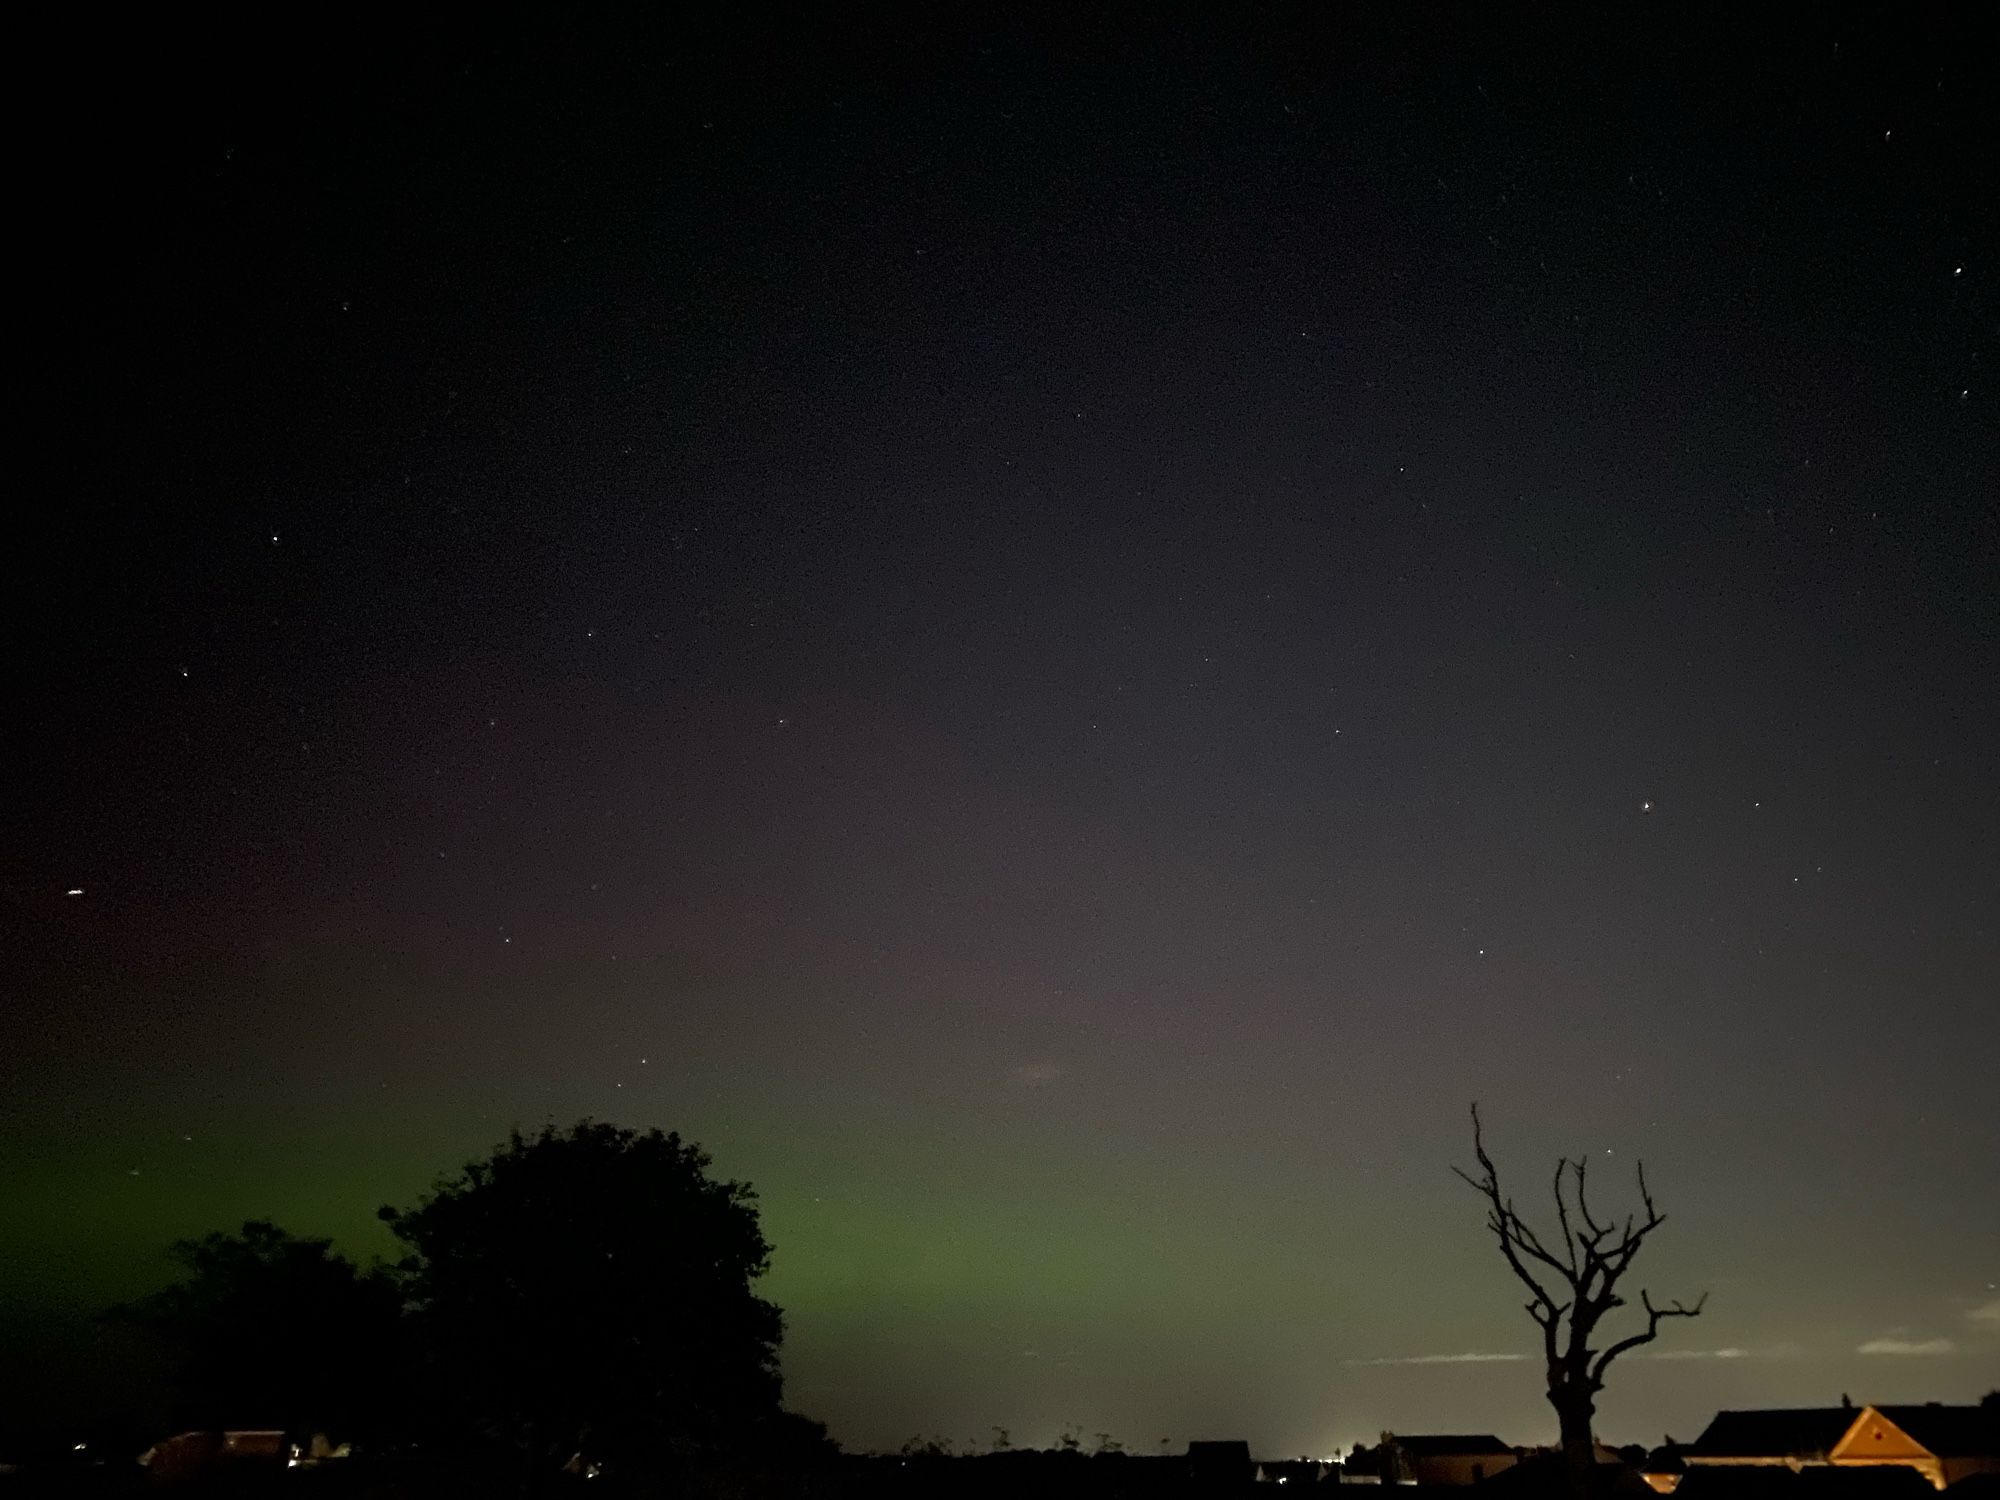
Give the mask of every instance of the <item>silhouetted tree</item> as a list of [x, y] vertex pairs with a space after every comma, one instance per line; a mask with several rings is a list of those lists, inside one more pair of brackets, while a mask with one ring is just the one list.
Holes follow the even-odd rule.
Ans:
[[381, 1210], [409, 1253], [399, 1269], [434, 1371], [474, 1430], [519, 1449], [535, 1475], [581, 1454], [633, 1471], [705, 1462], [779, 1439], [804, 1441], [809, 1424], [780, 1413], [780, 1311], [752, 1290], [770, 1257], [749, 1185], [709, 1177], [710, 1157], [676, 1135], [586, 1121], [524, 1138], [517, 1130], [490, 1158], [470, 1163], [408, 1211]]
[[268, 1221], [250, 1221], [237, 1234], [216, 1233], [174, 1244], [170, 1253], [185, 1271], [182, 1279], [142, 1302], [114, 1310], [113, 1317], [139, 1325], [161, 1349], [175, 1382], [176, 1419], [194, 1427], [273, 1426], [295, 1431], [319, 1430], [343, 1436], [373, 1435], [392, 1422], [402, 1366], [398, 1292], [385, 1275], [360, 1271], [323, 1239], [296, 1238]]
[[1488, 1226], [1511, 1270], [1533, 1295], [1526, 1309], [1541, 1329], [1549, 1400], [1558, 1415], [1566, 1471], [1573, 1494], [1587, 1495], [1595, 1465], [1593, 1426], [1596, 1398], [1610, 1364], [1621, 1355], [1654, 1340], [1664, 1319], [1700, 1315], [1707, 1293], [1691, 1307], [1676, 1302], [1658, 1307], [1642, 1289], [1640, 1299], [1647, 1326], [1600, 1349], [1592, 1345], [1604, 1316], [1628, 1304], [1617, 1289], [1647, 1238], [1666, 1221], [1651, 1197], [1641, 1162], [1636, 1173], [1643, 1214], [1599, 1222], [1587, 1202], [1585, 1160], [1560, 1158], [1552, 1182], [1559, 1238], [1547, 1239], [1532, 1228], [1500, 1185], [1495, 1165], [1485, 1148], [1477, 1104], [1472, 1107], [1475, 1149], [1482, 1176], [1453, 1168], [1488, 1201]]

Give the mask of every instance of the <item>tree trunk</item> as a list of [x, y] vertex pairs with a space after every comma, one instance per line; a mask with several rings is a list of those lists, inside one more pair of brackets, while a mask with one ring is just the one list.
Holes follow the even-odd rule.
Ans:
[[1573, 1500], [1590, 1500], [1596, 1463], [1593, 1429], [1594, 1403], [1588, 1395], [1581, 1396], [1551, 1392], [1550, 1398], [1558, 1413], [1567, 1489]]

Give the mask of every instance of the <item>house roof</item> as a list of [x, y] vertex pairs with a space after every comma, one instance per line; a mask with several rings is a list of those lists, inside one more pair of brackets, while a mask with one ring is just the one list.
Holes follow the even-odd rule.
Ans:
[[1195, 1476], [1210, 1480], [1239, 1475], [1247, 1478], [1253, 1472], [1253, 1462], [1248, 1442], [1244, 1440], [1209, 1440], [1189, 1442], [1185, 1460], [1188, 1471]]
[[1514, 1450], [1492, 1434], [1423, 1434], [1413, 1435], [1393, 1434], [1390, 1439], [1406, 1453], [1415, 1456], [1440, 1456], [1512, 1454]]
[[[1479, 1483], [1478, 1489], [1497, 1495], [1518, 1496], [1526, 1500], [1544, 1500], [1547, 1496], [1565, 1493], [1569, 1482], [1564, 1456], [1561, 1452], [1531, 1451], [1516, 1464], [1508, 1465]], [[1592, 1500], [1658, 1500], [1654, 1491], [1637, 1471], [1622, 1463], [1599, 1463], [1592, 1467], [1589, 1484]]]
[[1852, 1407], [1720, 1411], [1696, 1441], [1683, 1451], [1690, 1457], [1810, 1457], [1823, 1459], [1857, 1419], [1860, 1412]]
[[1952, 1406], [1933, 1403], [1913, 1406], [1878, 1406], [1873, 1408], [1932, 1454], [1943, 1458], [2000, 1456], [2000, 1411], [1975, 1405]]
[[1899, 1464], [1879, 1466], [1806, 1468], [1798, 1473], [1798, 1500], [1933, 1500], [1936, 1492], [1931, 1482], [1917, 1469]]
[[1797, 1472], [1783, 1465], [1702, 1466], [1690, 1465], [1673, 1493], [1677, 1500], [1797, 1500]]
[[1810, 1466], [1796, 1471], [1784, 1465], [1691, 1466], [1674, 1493], [1676, 1500], [1931, 1500], [1936, 1492], [1929, 1480], [1914, 1468], [1894, 1464], [1862, 1467]]

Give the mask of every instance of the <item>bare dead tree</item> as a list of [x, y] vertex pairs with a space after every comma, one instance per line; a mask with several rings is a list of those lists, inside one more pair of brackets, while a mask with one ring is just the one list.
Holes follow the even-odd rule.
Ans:
[[1617, 1289], [1647, 1238], [1665, 1222], [1650, 1193], [1642, 1162], [1636, 1173], [1642, 1212], [1600, 1222], [1587, 1202], [1587, 1164], [1583, 1158], [1559, 1159], [1552, 1184], [1559, 1238], [1545, 1238], [1531, 1226], [1499, 1184], [1497, 1170], [1484, 1145], [1477, 1103], [1472, 1106], [1475, 1149], [1482, 1177], [1454, 1167], [1454, 1171], [1483, 1195], [1488, 1207], [1487, 1224], [1511, 1270], [1533, 1295], [1525, 1308], [1541, 1329], [1549, 1400], [1558, 1415], [1566, 1468], [1574, 1495], [1587, 1494], [1595, 1464], [1593, 1425], [1596, 1394], [1603, 1389], [1606, 1370], [1616, 1358], [1655, 1339], [1665, 1318], [1699, 1316], [1707, 1299], [1705, 1291], [1691, 1308], [1678, 1301], [1657, 1306], [1643, 1288], [1638, 1296], [1647, 1321], [1645, 1327], [1602, 1348], [1592, 1347], [1603, 1318], [1628, 1304]]

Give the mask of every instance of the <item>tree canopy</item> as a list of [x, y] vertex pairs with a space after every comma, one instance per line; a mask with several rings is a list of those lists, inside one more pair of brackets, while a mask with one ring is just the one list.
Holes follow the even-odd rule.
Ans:
[[512, 1136], [491, 1155], [438, 1184], [414, 1209], [381, 1212], [408, 1252], [398, 1269], [435, 1376], [476, 1429], [523, 1449], [532, 1462], [562, 1462], [574, 1453], [640, 1467], [740, 1450], [748, 1437], [781, 1426], [778, 1356], [782, 1315], [753, 1290], [770, 1259], [750, 1186], [709, 1177], [710, 1157], [677, 1135], [587, 1122]]
[[346, 1433], [370, 1429], [389, 1408], [397, 1381], [399, 1296], [386, 1275], [360, 1271], [324, 1239], [298, 1238], [260, 1219], [244, 1223], [240, 1231], [177, 1242], [170, 1252], [185, 1272], [179, 1281], [117, 1314], [149, 1333], [172, 1365], [178, 1418], [196, 1426], [270, 1426]]

